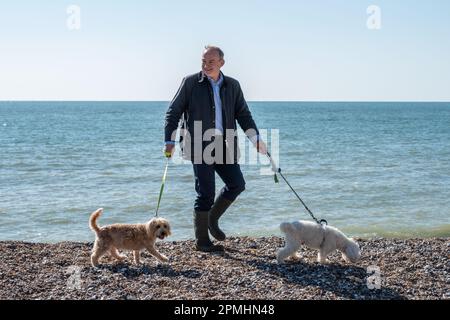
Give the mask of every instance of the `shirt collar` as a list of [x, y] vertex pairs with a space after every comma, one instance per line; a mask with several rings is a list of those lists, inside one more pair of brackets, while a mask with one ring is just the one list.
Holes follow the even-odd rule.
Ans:
[[208, 77], [207, 77], [209, 81], [210, 81], [212, 85], [216, 85], [220, 86], [222, 84], [223, 80], [223, 76], [221, 72], [220, 71], [219, 78], [217, 81], [214, 81], [212, 78]]

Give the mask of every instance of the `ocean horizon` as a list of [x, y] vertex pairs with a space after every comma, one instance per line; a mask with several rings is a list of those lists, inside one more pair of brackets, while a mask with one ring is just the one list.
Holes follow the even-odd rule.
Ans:
[[[380, 102], [248, 101], [249, 105], [259, 129], [268, 130], [270, 139], [275, 129], [279, 139], [279, 163], [283, 173], [308, 206], [318, 218], [323, 218], [350, 236], [365, 237], [450, 237], [450, 102]], [[100, 207], [105, 208], [99, 224], [144, 222], [154, 216], [165, 162], [162, 152], [164, 117], [169, 101], [0, 101], [0, 240], [18, 240], [38, 242], [93, 241], [94, 235], [87, 225], [90, 213]], [[311, 218], [282, 179], [276, 185], [272, 175], [261, 174], [261, 168], [269, 166], [263, 156], [256, 164], [245, 161], [241, 164], [247, 188], [221, 219], [221, 225], [226, 233], [233, 236], [264, 236], [281, 235], [278, 227], [281, 222]], [[180, 163], [170, 160], [167, 179], [160, 207], [160, 215], [170, 220], [174, 234], [167, 240], [181, 240], [193, 238], [192, 212], [195, 196], [192, 166], [188, 163]], [[217, 193], [223, 185], [218, 176], [216, 186]]]

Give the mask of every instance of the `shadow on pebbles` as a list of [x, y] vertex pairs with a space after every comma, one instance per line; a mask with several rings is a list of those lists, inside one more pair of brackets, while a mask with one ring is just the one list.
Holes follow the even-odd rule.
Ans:
[[278, 265], [275, 260], [276, 250], [284, 245], [283, 239], [278, 237], [251, 238], [247, 237], [232, 237], [223, 242], [226, 249], [224, 253], [209, 254], [193, 251], [193, 240], [172, 242], [162, 241], [157, 243], [158, 250], [170, 257], [170, 263], [162, 264], [146, 252], [142, 252], [141, 266], [132, 265], [131, 252], [125, 252], [128, 258], [123, 264], [103, 258], [100, 268], [90, 267], [90, 251], [93, 243], [64, 242], [55, 244], [29, 243], [10, 241], [0, 242], [0, 299], [275, 299], [450, 299], [449, 285], [450, 281], [449, 264], [450, 238], [443, 238], [402, 240], [398, 239], [357, 239], [362, 249], [362, 259], [356, 264], [346, 264], [337, 252], [329, 256], [330, 262], [324, 266], [315, 261], [316, 251], [306, 248], [300, 250], [301, 259], [289, 260], [283, 265]]

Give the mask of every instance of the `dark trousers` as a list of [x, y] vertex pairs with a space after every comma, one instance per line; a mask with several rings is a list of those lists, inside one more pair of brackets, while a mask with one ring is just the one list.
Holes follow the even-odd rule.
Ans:
[[195, 189], [197, 193], [197, 197], [193, 208], [198, 211], [209, 211], [214, 202], [215, 196], [215, 173], [217, 173], [226, 185], [221, 189], [220, 194], [227, 199], [231, 201], [235, 200], [239, 194], [245, 190], [245, 182], [239, 164], [207, 164], [204, 163], [200, 164], [193, 164], [195, 179]]

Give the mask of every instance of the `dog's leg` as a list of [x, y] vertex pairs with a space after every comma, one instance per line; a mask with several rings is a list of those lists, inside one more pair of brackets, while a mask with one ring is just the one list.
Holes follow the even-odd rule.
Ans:
[[117, 249], [118, 248], [112, 247], [110, 250], [111, 256], [120, 261], [122, 261], [126, 259], [126, 256], [124, 255], [120, 255]]
[[277, 261], [279, 264], [283, 264], [285, 259], [290, 256], [296, 254], [296, 251], [299, 249], [300, 245], [293, 239], [289, 237], [286, 237], [286, 242], [285, 247], [278, 250], [277, 255]]
[[285, 246], [285, 247], [278, 250], [277, 255], [277, 261], [279, 264], [283, 264], [285, 259], [293, 254], [298, 249], [292, 246]]
[[351, 263], [351, 261], [348, 257], [343, 251], [341, 255], [343, 259], [346, 263]]
[[298, 248], [293, 254], [292, 253], [290, 257], [292, 257], [296, 259], [301, 259], [301, 254], [300, 256], [299, 252], [297, 252]]
[[330, 261], [327, 258], [327, 257], [334, 249], [327, 246], [322, 246], [319, 251], [317, 261], [321, 263], [326, 263]]
[[97, 267], [99, 263], [99, 260], [102, 255], [107, 252], [109, 248], [101, 243], [100, 241], [96, 240], [92, 251], [91, 259], [91, 263], [93, 267]]
[[336, 242], [334, 238], [332, 237], [327, 237], [329, 238], [325, 238], [320, 248], [320, 250], [318, 256], [318, 262], [322, 263], [326, 263], [330, 261], [327, 258], [327, 256], [336, 250]]
[[326, 263], [326, 256], [321, 248], [318, 254], [317, 261], [318, 262], [323, 264], [324, 263]]
[[146, 248], [150, 253], [151, 254], [156, 257], [156, 258], [162, 262], [167, 262], [169, 259], [165, 256], [159, 253], [153, 246], [150, 246]]
[[140, 251], [138, 250], [134, 250], [133, 252], [134, 256], [134, 260], [135, 264], [138, 264], [136, 265], [140, 264]]

